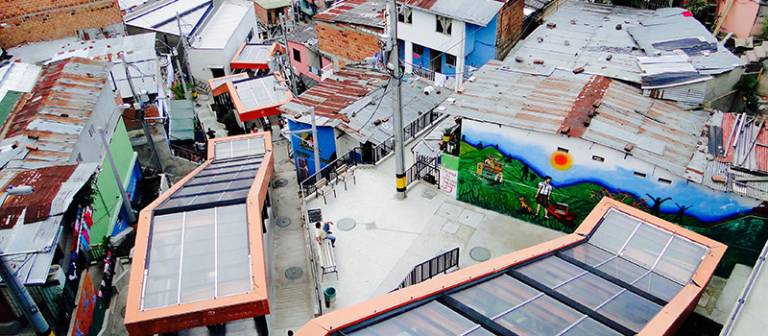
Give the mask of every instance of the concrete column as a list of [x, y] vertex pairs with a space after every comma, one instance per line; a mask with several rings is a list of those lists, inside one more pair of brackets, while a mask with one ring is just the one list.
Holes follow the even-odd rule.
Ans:
[[259, 336], [268, 336], [269, 332], [266, 317], [264, 316], [256, 316], [258, 317], [254, 317], [254, 320], [258, 335]]
[[413, 65], [412, 67], [413, 59], [413, 43], [410, 41], [404, 41], [404, 69], [406, 74], [412, 74], [413, 72]]
[[461, 42], [458, 48], [459, 52], [456, 58], [456, 73], [455, 86], [454, 90], [458, 91], [462, 84], [463, 80], [463, 74], [465, 70], [466, 46], [465, 37], [466, 39], [466, 25], [462, 21], [460, 25], [455, 25], [457, 23], [460, 21], [454, 20], [454, 25], [456, 26], [460, 26]]

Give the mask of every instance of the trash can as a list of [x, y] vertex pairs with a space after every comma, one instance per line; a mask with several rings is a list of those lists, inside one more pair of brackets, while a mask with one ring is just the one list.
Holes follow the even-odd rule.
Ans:
[[329, 308], [331, 303], [335, 302], [336, 298], [336, 292], [335, 288], [331, 287], [324, 289], [324, 299], [326, 307], [327, 308]]

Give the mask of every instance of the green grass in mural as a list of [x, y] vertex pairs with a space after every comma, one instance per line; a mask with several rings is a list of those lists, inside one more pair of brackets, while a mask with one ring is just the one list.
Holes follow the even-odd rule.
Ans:
[[[522, 206], [523, 202], [535, 211], [536, 205], [535, 196], [537, 185], [544, 178], [529, 170], [527, 178], [523, 178], [525, 168], [525, 164], [517, 160], [506, 157], [494, 147], [477, 148], [462, 141], [458, 173], [458, 182], [457, 198], [462, 201], [518, 218], [553, 229], [570, 233], [581, 223], [602, 197], [607, 196], [650, 213], [649, 205], [628, 193], [614, 193], [595, 183], [583, 183], [561, 188], [554, 188], [550, 201], [567, 204], [569, 212], [575, 215], [574, 225], [570, 225], [551, 216], [545, 220], [540, 212], [538, 216], [532, 214]], [[768, 221], [760, 217], [748, 216], [719, 223], [704, 223], [692, 216], [672, 214], [661, 214], [660, 217], [721, 242], [729, 245], [729, 249], [721, 262], [717, 271], [718, 275], [727, 276], [736, 263], [753, 265], [768, 236]], [[477, 174], [477, 164], [485, 161], [489, 156], [501, 163], [503, 179], [501, 183], [494, 181], [494, 174]]]

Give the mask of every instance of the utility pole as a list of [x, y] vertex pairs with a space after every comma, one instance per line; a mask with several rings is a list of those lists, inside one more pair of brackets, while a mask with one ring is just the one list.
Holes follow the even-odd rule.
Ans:
[[290, 54], [290, 49], [287, 37], [286, 21], [284, 15], [281, 13], [280, 15], [281, 27], [283, 35], [283, 39], [286, 49], [284, 57], [287, 58], [290, 72], [290, 82], [291, 90], [294, 95], [298, 95], [296, 84], [296, 78], [292, 62], [292, 58]]
[[321, 163], [319, 149], [319, 139], [317, 131], [316, 122], [316, 115], [315, 108], [311, 106], [311, 130], [313, 138], [313, 152], [315, 169], [315, 173], [318, 177], [321, 170]]
[[145, 135], [146, 140], [150, 149], [153, 160], [158, 169], [163, 173], [164, 170], [160, 160], [149, 128], [145, 120], [145, 116], [142, 99], [137, 93], [133, 85], [130, 75], [127, 62], [126, 62], [124, 53], [120, 53], [120, 58], [125, 71], [126, 79], [135, 102], [137, 106], [136, 107], [137, 114]]
[[392, 72], [395, 84], [394, 94], [393, 125], [396, 167], [396, 187], [398, 199], [405, 199], [407, 183], [405, 172], [404, 153], [404, 142], [403, 125], [402, 104], [401, 79], [399, 56], [399, 47], [397, 41], [397, 19], [398, 11], [397, 0], [392, 0], [388, 7], [389, 14], [388, 17], [389, 37], [390, 39], [388, 47], [389, 51], [389, 58], [393, 66]]
[[107, 140], [105, 132], [103, 128], [99, 128], [98, 131], [102, 144], [105, 150], [117, 185], [120, 192], [124, 209], [127, 215], [127, 220], [131, 223], [136, 223], [136, 218], [133, 209], [130, 202], [130, 198], [124, 186], [119, 173], [115, 162], [109, 147], [109, 143]]
[[[178, 44], [180, 45], [181, 49], [179, 56], [184, 58], [186, 66], [187, 59], [185, 54], [186, 42], [187, 42], [186, 37], [183, 32], [182, 27], [180, 16], [178, 12], [176, 12], [176, 19], [179, 32], [179, 39]], [[188, 89], [184, 84], [185, 99], [191, 99], [191, 93], [190, 95]], [[182, 77], [182, 82], [185, 84], [185, 80], [183, 78], [183, 74], [188, 72], [188, 67], [184, 67], [186, 71], [181, 71], [180, 67], [180, 71], [182, 75], [179, 76]], [[190, 75], [191, 82], [194, 84], [194, 78]]]
[[21, 308], [26, 319], [32, 326], [38, 335], [54, 335], [49, 325], [45, 319], [34, 301], [25, 287], [10, 268], [5, 258], [0, 250], [0, 276], [8, 288], [13, 299]]

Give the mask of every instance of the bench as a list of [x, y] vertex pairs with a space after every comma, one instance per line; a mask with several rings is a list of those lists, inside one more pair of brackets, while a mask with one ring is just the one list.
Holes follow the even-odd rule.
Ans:
[[324, 200], [324, 204], [327, 204], [326, 195], [329, 191], [333, 191], [334, 198], [336, 197], [336, 193], [335, 190], [331, 184], [329, 184], [326, 178], [322, 178], [316, 182], [314, 186], [315, 186], [316, 192], [318, 196], [322, 196]]
[[353, 183], [356, 184], [356, 178], [354, 172], [354, 167], [352, 168], [345, 164], [344, 164], [337, 167], [335, 171], [336, 176], [337, 180], [337, 185], [340, 181], [344, 183], [344, 189], [347, 190], [347, 181], [350, 176], [353, 180]]
[[336, 262], [335, 257], [334, 249], [331, 245], [330, 240], [324, 239], [320, 246], [320, 266], [322, 273], [321, 277], [321, 281], [324, 280], [324, 275], [331, 273], [335, 273], [338, 281], [338, 275]]

